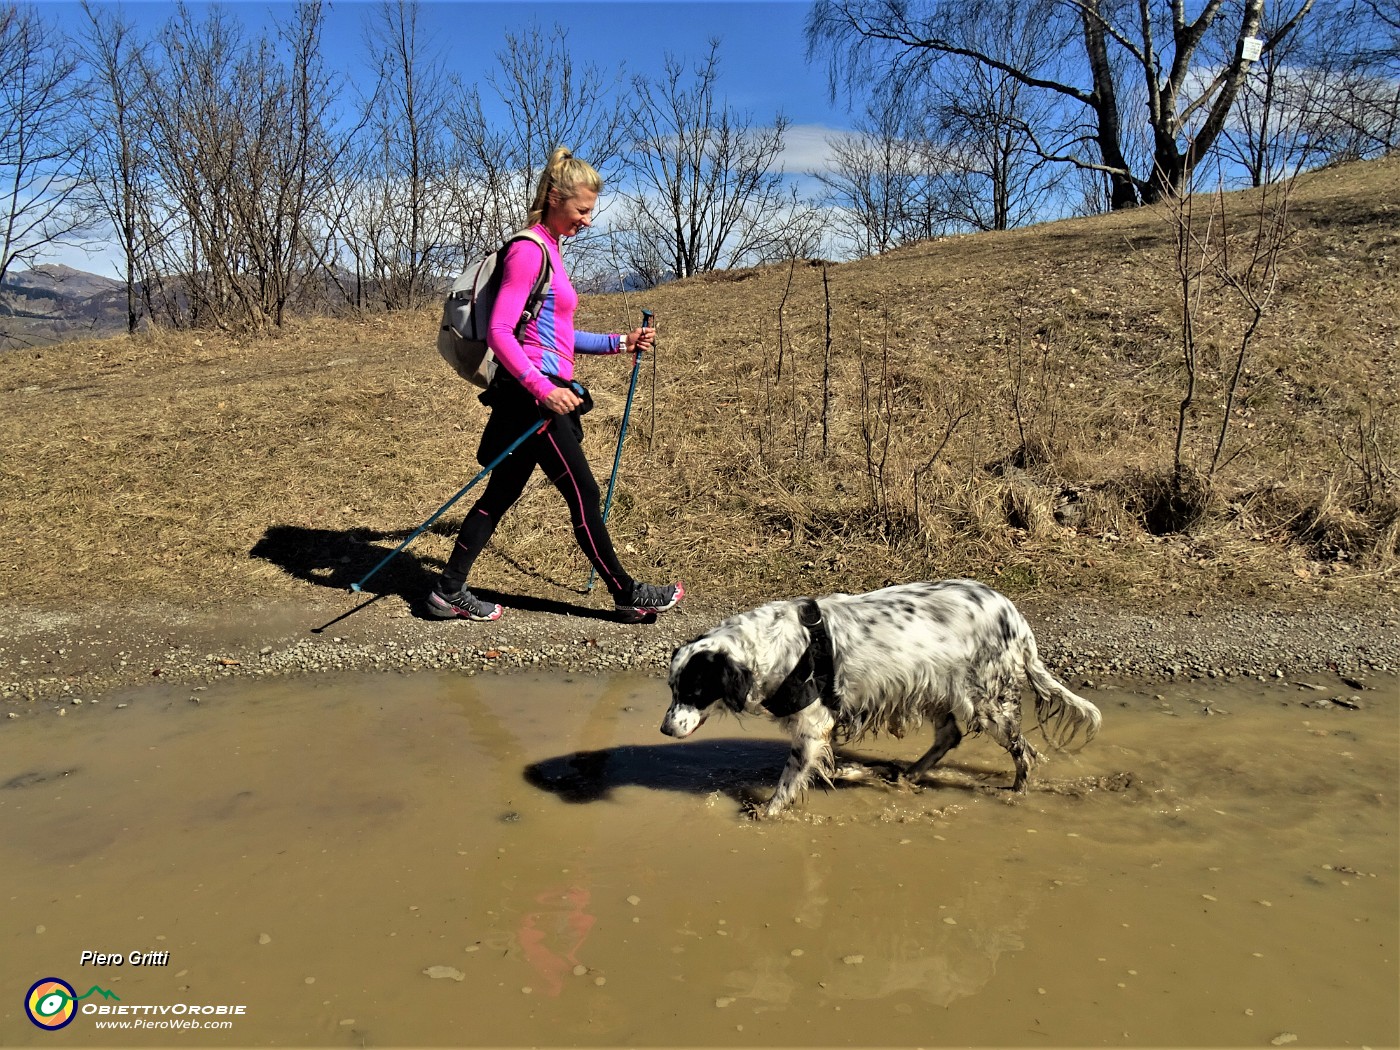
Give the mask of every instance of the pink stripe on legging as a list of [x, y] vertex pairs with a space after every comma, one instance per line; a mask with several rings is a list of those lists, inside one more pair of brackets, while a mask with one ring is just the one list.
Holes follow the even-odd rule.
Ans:
[[[583, 498], [577, 482], [562, 451], [555, 440], [552, 431], [546, 431], [545, 434], [564, 467], [563, 477], [567, 477], [575, 492], [575, 504], [578, 508], [578, 515], [581, 529], [593, 548], [593, 558], [590, 559], [599, 570], [600, 574], [608, 575], [596, 540], [588, 530], [584, 510]], [[609, 590], [617, 594], [621, 582], [614, 578]], [[559, 479], [550, 479], [557, 485]]]

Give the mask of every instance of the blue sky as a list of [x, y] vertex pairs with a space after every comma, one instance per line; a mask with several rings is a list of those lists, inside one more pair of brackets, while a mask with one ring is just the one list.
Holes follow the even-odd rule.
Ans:
[[[629, 73], [658, 70], [666, 52], [690, 61], [705, 56], [710, 38], [720, 39], [719, 95], [757, 124], [767, 124], [779, 111], [792, 122], [784, 164], [790, 173], [806, 171], [820, 164], [826, 135], [851, 125], [844, 103], [829, 101], [823, 68], [806, 63], [803, 27], [809, 0], [732, 0], [595, 2], [591, 0], [549, 3], [424, 0], [420, 14], [429, 40], [440, 46], [450, 62], [455, 54], [465, 62], [478, 55], [490, 66], [508, 31], [519, 32], [534, 22], [547, 31], [557, 24], [567, 30], [569, 47], [577, 64], [595, 63], [609, 71], [623, 60]], [[323, 48], [329, 64], [354, 80], [367, 69], [363, 24], [378, 6], [368, 0], [330, 0]], [[251, 35], [288, 17], [294, 5], [263, 0], [223, 0], [222, 8], [235, 14]], [[175, 12], [174, 2], [115, 2], [101, 5], [118, 9], [144, 33], [153, 31]], [[46, 17], [75, 32], [85, 18], [76, 0], [41, 0], [35, 5]], [[47, 260], [105, 273], [109, 268], [102, 256], [90, 259], [79, 250], [65, 250]], [[192, 2], [188, 5], [198, 14], [206, 5]]]
[[[659, 0], [535, 2], [456, 0], [425, 0], [421, 7], [423, 23], [447, 53], [492, 55], [503, 44], [506, 33], [536, 22], [546, 29], [556, 24], [565, 28], [576, 59], [611, 67], [621, 58], [633, 72], [657, 63], [667, 51], [683, 57], [700, 57], [712, 36], [721, 39], [721, 87], [733, 105], [756, 116], [780, 109], [798, 124], [844, 120], [844, 106], [828, 104], [822, 69], [806, 64], [802, 28], [810, 4], [805, 0], [694, 0], [688, 3]], [[333, 63], [352, 76], [364, 66], [363, 21], [378, 6], [370, 0], [330, 0], [324, 49]], [[287, 18], [293, 4], [260, 0], [223, 0], [221, 7], [233, 12], [250, 31]], [[174, 3], [131, 0], [99, 5], [121, 10], [142, 29], [155, 29], [175, 11]], [[66, 26], [78, 27], [84, 18], [76, 0], [38, 0], [37, 8]], [[190, 3], [196, 12], [210, 5]]]

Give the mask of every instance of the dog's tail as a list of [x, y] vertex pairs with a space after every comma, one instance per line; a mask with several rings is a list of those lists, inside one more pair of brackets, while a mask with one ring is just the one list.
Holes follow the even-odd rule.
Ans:
[[1102, 715], [1093, 703], [1077, 695], [1050, 673], [1040, 659], [1034, 639], [1029, 638], [1025, 650], [1025, 665], [1027, 678], [1035, 694], [1037, 721], [1047, 740], [1056, 748], [1065, 749], [1083, 731], [1082, 746], [1090, 741], [1101, 727]]

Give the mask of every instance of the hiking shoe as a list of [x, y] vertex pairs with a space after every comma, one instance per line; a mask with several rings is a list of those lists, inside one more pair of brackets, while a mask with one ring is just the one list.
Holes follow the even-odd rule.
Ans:
[[615, 596], [615, 607], [619, 612], [638, 614], [655, 614], [673, 608], [684, 596], [683, 586], [679, 583], [661, 586], [635, 582], [630, 593]]
[[430, 592], [427, 601], [428, 614], [438, 618], [462, 618], [474, 621], [495, 621], [503, 614], [501, 605], [484, 601], [476, 597], [467, 588], [463, 587], [453, 593], [444, 593], [437, 588]]

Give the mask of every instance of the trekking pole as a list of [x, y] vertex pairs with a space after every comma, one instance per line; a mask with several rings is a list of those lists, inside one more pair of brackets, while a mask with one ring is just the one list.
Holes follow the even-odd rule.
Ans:
[[534, 423], [491, 462], [427, 519], [406, 539], [385, 557], [359, 581], [350, 585], [351, 592], [360, 592], [364, 584], [416, 538], [428, 529], [431, 525], [469, 490], [503, 461], [531, 436], [544, 430], [548, 425], [548, 420], [542, 420]]
[[[623, 446], [633, 400], [637, 384], [641, 351], [638, 347], [634, 352], [634, 362], [620, 432], [601, 520], [606, 524], [609, 514]], [[652, 327], [653, 312], [642, 309], [642, 328]], [[596, 568], [591, 568], [585, 590], [591, 592], [596, 577]]]

